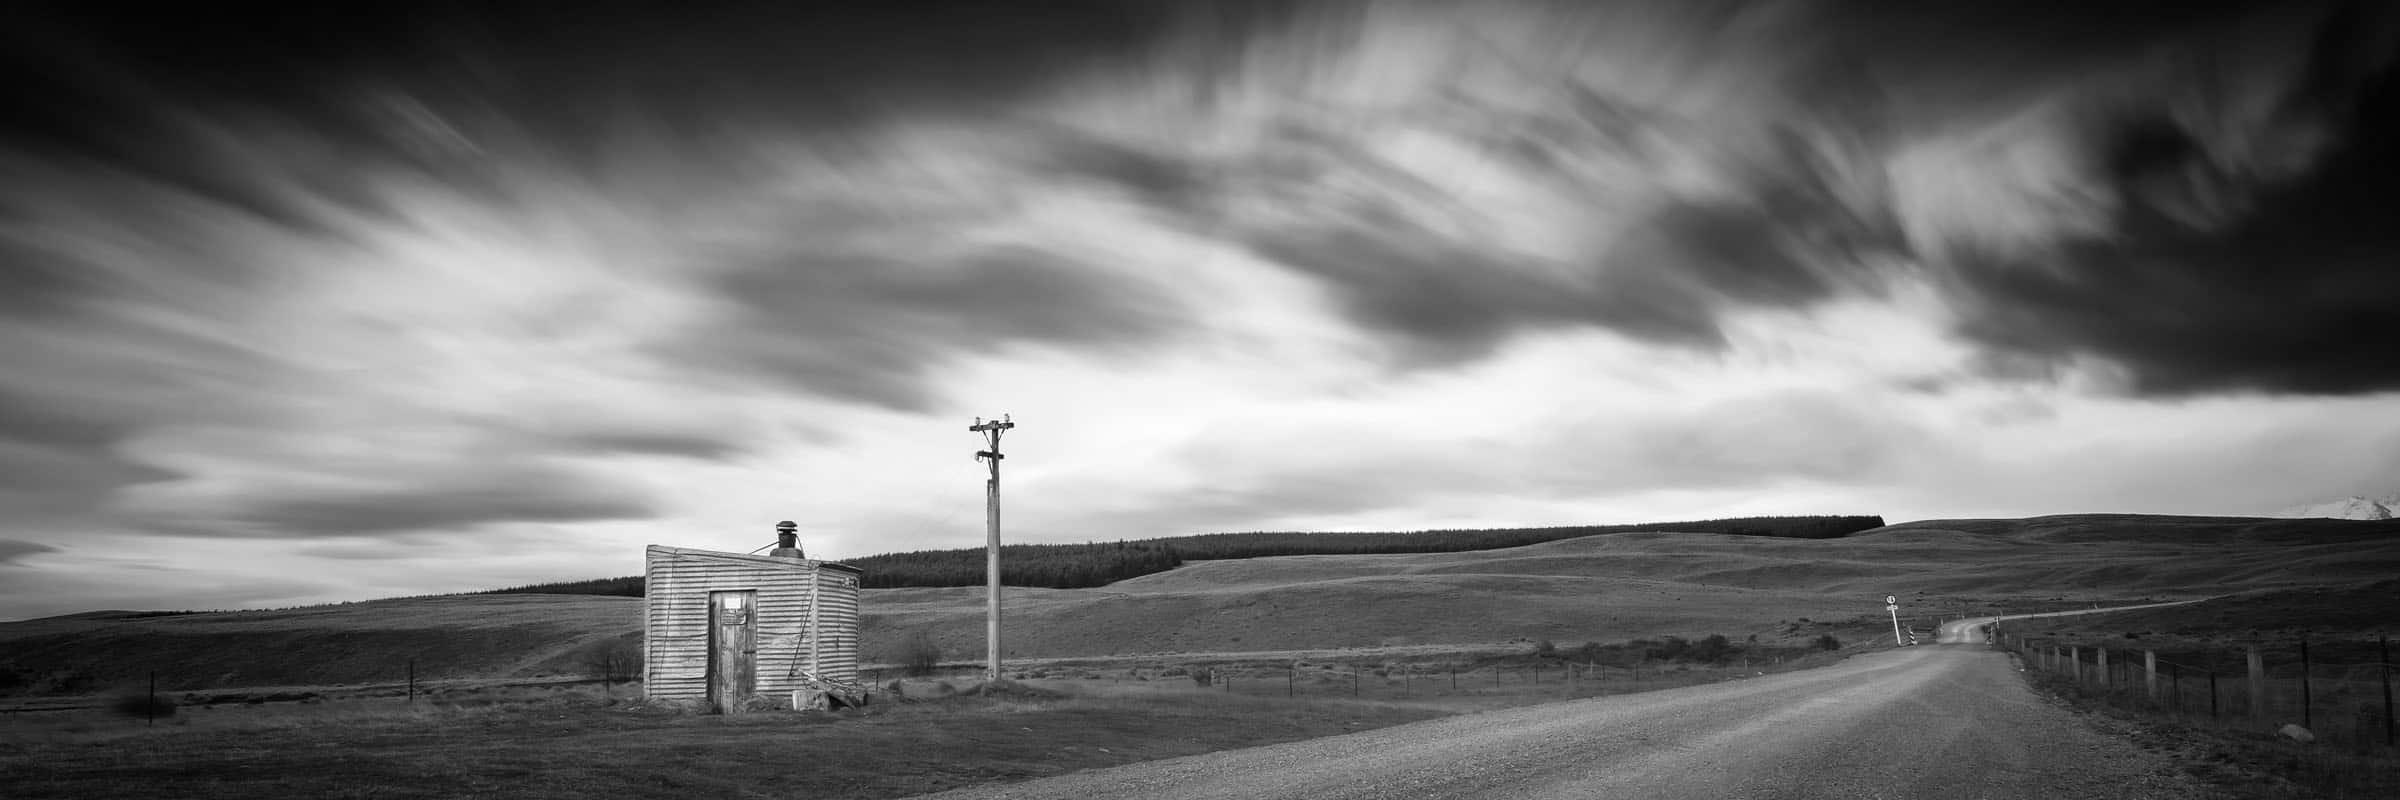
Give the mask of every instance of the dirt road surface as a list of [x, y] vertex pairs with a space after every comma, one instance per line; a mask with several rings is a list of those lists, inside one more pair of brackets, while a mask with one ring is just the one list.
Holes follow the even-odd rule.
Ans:
[[973, 787], [930, 797], [1095, 800], [1102, 798], [1642, 798], [1649, 800], [1744, 798], [1861, 800], [1868, 798], [2182, 798], [2204, 796], [2198, 784], [2130, 743], [2098, 734], [2030, 690], [2011, 657], [1981, 644], [1984, 635], [1969, 621], [1944, 627], [1943, 642], [1863, 655], [1831, 667], [1641, 694], [1595, 698], [1473, 714], [1326, 738], [1094, 770], [1016, 784]]

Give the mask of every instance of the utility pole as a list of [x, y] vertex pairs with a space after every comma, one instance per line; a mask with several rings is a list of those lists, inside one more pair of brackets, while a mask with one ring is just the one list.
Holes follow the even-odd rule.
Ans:
[[999, 463], [1004, 457], [1000, 451], [1000, 441], [1004, 432], [1015, 426], [1005, 413], [1002, 420], [988, 422], [978, 417], [969, 430], [985, 436], [988, 449], [976, 452], [976, 458], [989, 465], [989, 478], [987, 482], [987, 657], [986, 682], [997, 682], [1001, 675], [1001, 643], [1000, 622], [1001, 604]]

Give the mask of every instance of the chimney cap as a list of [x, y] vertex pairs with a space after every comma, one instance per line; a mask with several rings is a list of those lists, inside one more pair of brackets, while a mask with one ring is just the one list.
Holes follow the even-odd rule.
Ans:
[[779, 532], [786, 533], [796, 532], [798, 526], [795, 522], [787, 520], [778, 523], [775, 527]]

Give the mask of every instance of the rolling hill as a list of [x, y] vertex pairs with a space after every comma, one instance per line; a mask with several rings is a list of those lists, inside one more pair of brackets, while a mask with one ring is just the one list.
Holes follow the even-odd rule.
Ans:
[[[2012, 520], [1940, 520], [1886, 526], [1835, 539], [1788, 539], [1700, 533], [1620, 533], [1473, 552], [1300, 556], [1204, 561], [1091, 589], [1008, 588], [1005, 649], [1015, 658], [1489, 644], [1545, 638], [1561, 643], [1717, 633], [1772, 641], [1811, 638], [1830, 620], [1880, 621], [1882, 594], [1903, 595], [1903, 612], [1917, 617], [2027, 605], [2218, 596], [2235, 592], [2354, 585], [2400, 574], [2400, 522], [2076, 515]], [[428, 678], [590, 674], [590, 651], [639, 635], [639, 598], [500, 594], [387, 600], [281, 611], [186, 614], [112, 613], [0, 624], [0, 668], [55, 686], [65, 674], [87, 688], [127, 682], [155, 669], [172, 688], [396, 682], [412, 657]], [[862, 600], [867, 660], [891, 660], [890, 645], [921, 630], [956, 658], [982, 649], [982, 590], [978, 587], [869, 589]]]

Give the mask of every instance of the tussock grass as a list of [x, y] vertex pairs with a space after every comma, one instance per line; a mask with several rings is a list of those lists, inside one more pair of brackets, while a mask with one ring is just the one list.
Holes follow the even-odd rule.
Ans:
[[2071, 705], [2104, 730], [2174, 759], [2184, 770], [2237, 800], [2384, 800], [2400, 796], [2400, 750], [2375, 744], [2292, 741], [2265, 731], [2246, 729], [2240, 722], [2214, 723], [2113, 703], [2099, 687], [2079, 683], [2063, 675], [2035, 670], [2027, 674], [2035, 688]]
[[163, 785], [188, 798], [320, 797], [683, 798], [694, 796], [899, 797], [963, 786], [1354, 731], [1440, 716], [1444, 712], [1371, 703], [1132, 691], [1104, 685], [1007, 685], [835, 712], [772, 711], [730, 716], [703, 715], [589, 691], [514, 702], [404, 704], [381, 699], [189, 710], [154, 727], [97, 710], [0, 716], [0, 782], [13, 800], [146, 794]]

